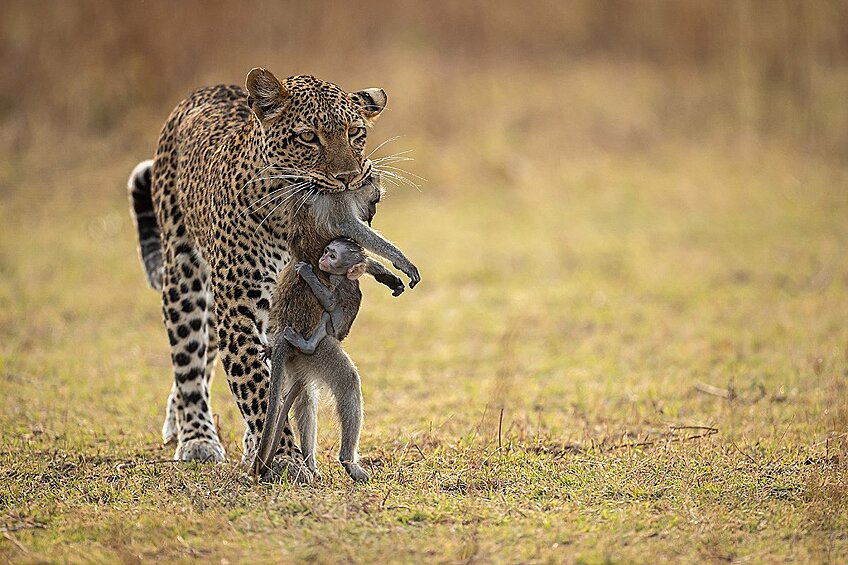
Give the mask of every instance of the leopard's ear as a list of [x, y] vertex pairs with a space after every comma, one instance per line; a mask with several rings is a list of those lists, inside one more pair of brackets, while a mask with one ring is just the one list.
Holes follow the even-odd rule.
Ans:
[[350, 98], [360, 107], [360, 113], [369, 125], [376, 119], [385, 108], [387, 103], [387, 96], [384, 90], [379, 88], [371, 88], [351, 93]]
[[252, 69], [248, 74], [246, 80], [246, 88], [249, 94], [248, 103], [253, 111], [261, 121], [265, 122], [278, 116], [285, 107], [285, 103], [289, 97], [289, 93], [276, 77], [269, 71], [258, 67]]

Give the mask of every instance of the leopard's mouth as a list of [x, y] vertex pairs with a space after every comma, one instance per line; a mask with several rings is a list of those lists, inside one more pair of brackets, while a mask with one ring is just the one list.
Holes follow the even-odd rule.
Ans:
[[380, 178], [380, 173], [372, 167], [369, 161], [366, 165], [363, 174], [353, 183], [346, 185], [341, 185], [330, 181], [319, 174], [310, 174], [313, 189], [320, 193], [331, 194], [336, 194], [348, 191], [356, 191], [369, 186], [379, 186]]
[[317, 192], [327, 194], [336, 194], [344, 192], [357, 190], [368, 184], [370, 175], [349, 185], [332, 184], [322, 179], [313, 177], [312, 186]]
[[370, 174], [366, 176], [364, 176], [357, 184], [348, 186], [346, 190], [351, 191], [355, 191], [374, 184], [376, 180], [374, 174]]
[[380, 180], [380, 173], [371, 166], [369, 161], [367, 166], [367, 170], [356, 183], [349, 186], [346, 190], [355, 191], [370, 186], [379, 186]]

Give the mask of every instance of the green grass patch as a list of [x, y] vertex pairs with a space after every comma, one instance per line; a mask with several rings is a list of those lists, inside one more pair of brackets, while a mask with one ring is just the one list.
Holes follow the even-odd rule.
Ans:
[[848, 361], [848, 189], [844, 169], [773, 149], [761, 149], [753, 161], [719, 151], [674, 147], [610, 158], [600, 155], [556, 162], [531, 157], [520, 176], [500, 175], [467, 156], [468, 170], [434, 164], [417, 171], [432, 180], [421, 193], [395, 189], [382, 207], [375, 225], [401, 245], [422, 269], [423, 284], [395, 300], [375, 284], [365, 283], [363, 309], [346, 347], [362, 371], [366, 410], [361, 452], [373, 481], [355, 487], [333, 460], [339, 436], [331, 409], [322, 406], [319, 441], [324, 482], [304, 487], [256, 484], [238, 467], [242, 426], [219, 369], [212, 396], [230, 462], [219, 466], [162, 464], [173, 452], [157, 443], [171, 374], [157, 296], [144, 286], [122, 184], [134, 156], [125, 156], [113, 165], [28, 173], [25, 164], [3, 163], [0, 180], [7, 187], [0, 214], [0, 561], [108, 562], [145, 560], [375, 562], [555, 562], [844, 561], [848, 556]]

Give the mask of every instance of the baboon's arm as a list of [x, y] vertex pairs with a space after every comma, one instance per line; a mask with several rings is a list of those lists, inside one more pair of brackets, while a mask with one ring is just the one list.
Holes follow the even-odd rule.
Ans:
[[337, 226], [337, 235], [349, 237], [370, 251], [389, 260], [393, 266], [407, 275], [410, 279], [409, 288], [414, 288], [420, 280], [420, 275], [416, 266], [394, 245], [385, 239], [378, 233], [360, 220], [349, 220]]
[[288, 342], [295, 347], [302, 353], [309, 355], [314, 353], [319, 343], [329, 334], [328, 330], [328, 326], [332, 328], [331, 314], [324, 312], [318, 324], [309, 338], [307, 339], [293, 328], [289, 326], [283, 329], [283, 335]]

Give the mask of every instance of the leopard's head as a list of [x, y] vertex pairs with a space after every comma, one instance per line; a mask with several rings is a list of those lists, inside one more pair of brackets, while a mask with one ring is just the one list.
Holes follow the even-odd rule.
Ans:
[[289, 77], [280, 82], [270, 71], [254, 67], [247, 76], [246, 85], [249, 94], [248, 103], [261, 124], [264, 132], [266, 153], [269, 164], [277, 167], [275, 172], [293, 182], [309, 182], [311, 188], [319, 192], [338, 192], [357, 189], [369, 183], [372, 173], [372, 164], [365, 154], [366, 130], [386, 107], [387, 97], [383, 89], [373, 88], [349, 94], [333, 84], [305, 75]]

